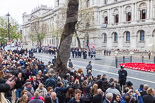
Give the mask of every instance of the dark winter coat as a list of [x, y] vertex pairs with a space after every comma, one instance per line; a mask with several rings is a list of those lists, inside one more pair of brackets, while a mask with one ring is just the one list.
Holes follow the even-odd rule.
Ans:
[[76, 102], [75, 98], [73, 98], [71, 99], [70, 100], [68, 103], [84, 103], [84, 102], [81, 98], [80, 102]]
[[23, 85], [25, 81], [24, 82], [24, 78], [21, 78], [21, 80], [18, 78], [16, 82], [15, 88], [18, 89], [22, 89]]
[[8, 92], [10, 90], [10, 86], [7, 84], [5, 84], [6, 80], [4, 79], [0, 79], [0, 92]]
[[63, 88], [57, 87], [55, 90], [56, 94], [57, 92], [57, 98], [58, 96], [59, 103], [65, 103], [65, 97], [67, 90], [71, 87]]
[[143, 103], [155, 103], [155, 97], [154, 97], [151, 95], [144, 95], [143, 98]]

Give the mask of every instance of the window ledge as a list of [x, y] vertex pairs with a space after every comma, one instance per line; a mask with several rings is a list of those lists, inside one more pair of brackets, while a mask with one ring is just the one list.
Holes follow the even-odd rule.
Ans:
[[125, 41], [125, 43], [130, 43], [130, 41]]
[[137, 20], [137, 22], [145, 22], [146, 19], [139, 19], [141, 20]]
[[126, 21], [125, 24], [130, 24], [132, 22], [130, 21]]
[[145, 43], [145, 41], [139, 41], [139, 43]]

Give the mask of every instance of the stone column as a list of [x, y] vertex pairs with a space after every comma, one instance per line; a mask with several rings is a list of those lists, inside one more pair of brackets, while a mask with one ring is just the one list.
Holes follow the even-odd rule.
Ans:
[[152, 20], [153, 16], [153, 2], [154, 1], [150, 0], [150, 17]]
[[120, 6], [118, 10], [119, 11], [118, 15], [119, 13], [119, 24], [122, 20], [122, 15], [121, 17], [122, 14], [121, 9], [122, 11], [122, 6]]
[[148, 0], [147, 5], [147, 17], [145, 18], [150, 19], [150, 12], [151, 14], [150, 9], [151, 4], [150, 6], [150, 0]]
[[113, 25], [114, 21], [114, 14], [112, 8], [110, 11], [110, 21]]
[[111, 22], [111, 20], [109, 19], [111, 19], [110, 15], [111, 17], [111, 11], [112, 10], [108, 9], [108, 24], [112, 23]]
[[122, 16], [121, 23], [125, 21], [126, 16], [124, 15], [125, 7], [123, 6], [122, 5], [121, 14], [122, 15], [121, 18]]
[[137, 5], [138, 4], [134, 3], [135, 7], [134, 9], [135, 9], [134, 15], [135, 13], [134, 17], [135, 15], [135, 20], [139, 20], [136, 18], [138, 18], [137, 11]]
[[126, 12], [125, 7], [123, 7], [122, 14], [122, 21], [123, 23], [126, 22]]
[[136, 20], [140, 20], [140, 9], [138, 9], [137, 11], [137, 15], [136, 18], [137, 16]]
[[98, 15], [99, 21], [98, 20], [100, 26], [102, 24], [101, 20], [102, 22], [101, 14], [102, 16], [101, 11], [98, 11]]
[[132, 13], [131, 11], [132, 19], [131, 17], [132, 21], [134, 21], [136, 20], [135, 11], [136, 7], [135, 9], [135, 3], [133, 3], [131, 7], [132, 7]]

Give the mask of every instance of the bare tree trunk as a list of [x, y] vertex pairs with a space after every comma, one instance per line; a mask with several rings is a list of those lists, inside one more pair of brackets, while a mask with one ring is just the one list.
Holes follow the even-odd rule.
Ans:
[[73, 33], [75, 32], [75, 26], [78, 20], [78, 10], [79, 0], [68, 0], [67, 15], [67, 19], [65, 24], [64, 27], [61, 37], [60, 44], [58, 50], [56, 62], [54, 69], [57, 70], [61, 71], [61, 73], [65, 73], [67, 70], [67, 63], [70, 56], [70, 47], [72, 40]]
[[75, 29], [75, 33], [77, 40], [79, 49], [81, 50], [81, 46], [80, 39], [78, 35], [76, 30]]

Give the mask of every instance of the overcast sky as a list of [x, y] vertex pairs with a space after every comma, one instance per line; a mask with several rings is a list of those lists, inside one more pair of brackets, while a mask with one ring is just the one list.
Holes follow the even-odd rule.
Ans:
[[0, 7], [0, 16], [4, 16], [9, 12], [11, 16], [12, 17], [17, 21], [18, 21], [19, 24], [22, 24], [22, 15], [25, 11], [26, 12], [29, 14], [31, 13], [32, 9], [37, 8], [35, 7], [39, 7], [37, 6], [42, 4], [44, 5], [48, 5], [46, 6], [50, 7], [54, 6], [54, 0], [1, 0]]

